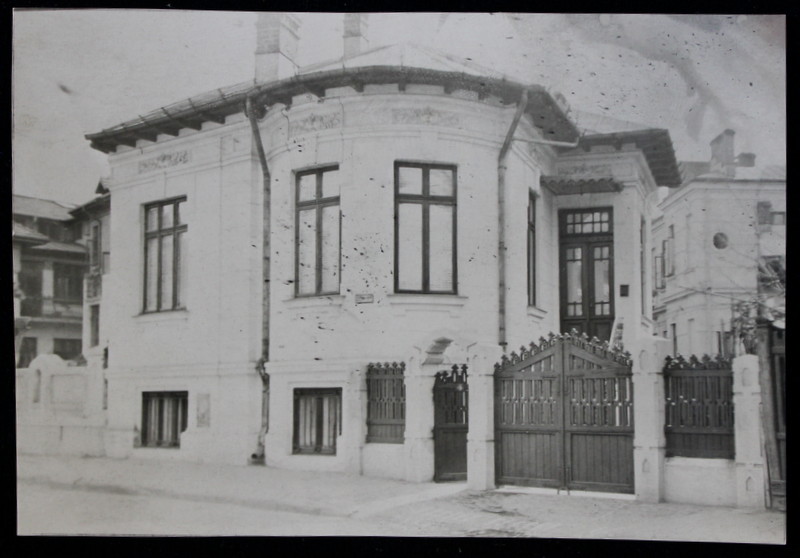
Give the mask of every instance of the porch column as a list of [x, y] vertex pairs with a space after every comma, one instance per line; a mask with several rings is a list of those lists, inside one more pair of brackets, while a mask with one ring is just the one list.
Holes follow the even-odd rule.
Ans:
[[735, 414], [734, 427], [737, 507], [764, 508], [766, 504], [765, 495], [766, 484], [762, 448], [760, 406], [761, 408], [761, 387], [759, 381], [759, 361], [757, 355], [744, 355], [734, 359], [732, 366], [733, 372], [733, 399]]
[[419, 357], [413, 357], [407, 361], [405, 382], [406, 390], [406, 417], [404, 447], [405, 453], [405, 480], [412, 482], [426, 482], [432, 480], [434, 472], [433, 415], [433, 391], [434, 377], [432, 373], [425, 376]]
[[467, 481], [469, 489], [486, 490], [495, 488], [494, 398], [494, 364], [499, 361], [503, 351], [496, 345], [475, 345], [471, 350], [468, 363], [469, 406], [467, 444]]
[[664, 432], [665, 413], [664, 408], [664, 383], [661, 368], [665, 358], [670, 349], [668, 340], [660, 340], [652, 338], [640, 343], [633, 364], [634, 410], [634, 472], [635, 494], [638, 500], [650, 502], [660, 502], [663, 496], [664, 482], [665, 437]]

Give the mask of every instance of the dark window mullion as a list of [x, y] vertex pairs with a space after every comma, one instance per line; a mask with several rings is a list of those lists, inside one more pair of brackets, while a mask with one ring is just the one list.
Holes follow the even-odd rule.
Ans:
[[315, 294], [320, 294], [322, 291], [322, 229], [323, 220], [322, 219], [323, 209], [322, 205], [317, 204], [316, 211], [315, 251]]
[[179, 203], [175, 202], [173, 205], [173, 226], [172, 230], [173, 254], [173, 260], [172, 264], [173, 268], [172, 277], [173, 286], [172, 291], [172, 310], [178, 307], [178, 289], [179, 279], [178, 275], [179, 271], [178, 267], [178, 263], [180, 255], [179, 252], [178, 233], [179, 213], [178, 214]]
[[323, 434], [324, 430], [324, 396], [320, 395], [315, 398], [316, 415], [315, 418], [315, 436], [314, 451], [319, 454], [322, 450], [324, 445], [324, 438]]
[[157, 222], [158, 222], [156, 234], [157, 242], [157, 257], [156, 290], [156, 311], [162, 311], [162, 290], [161, 286], [162, 280], [162, 237], [161, 233], [162, 229], [162, 216], [161, 205], [157, 205]]
[[426, 293], [430, 291], [430, 211], [429, 207], [430, 185], [430, 168], [423, 168], [422, 173], [422, 193], [423, 197], [422, 210], [422, 291]]

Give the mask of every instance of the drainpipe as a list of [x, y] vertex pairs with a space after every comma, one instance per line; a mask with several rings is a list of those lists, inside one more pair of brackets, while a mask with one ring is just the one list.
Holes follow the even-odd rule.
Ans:
[[262, 356], [256, 364], [256, 370], [262, 381], [262, 411], [261, 426], [258, 437], [256, 452], [251, 455], [250, 462], [254, 464], [265, 464], [265, 453], [264, 438], [268, 431], [269, 407], [269, 375], [265, 370], [265, 364], [268, 360], [270, 281], [270, 263], [269, 256], [271, 236], [271, 224], [270, 220], [271, 206], [271, 177], [257, 121], [258, 117], [257, 112], [263, 116], [267, 110], [263, 108], [255, 108], [251, 94], [247, 96], [245, 103], [245, 111], [249, 120], [263, 175], [263, 189], [264, 193], [263, 212], [264, 227], [263, 264], [264, 278], [262, 296], [263, 319]]
[[506, 159], [509, 150], [518, 124], [528, 104], [528, 91], [523, 89], [517, 109], [500, 151], [498, 159], [498, 255], [499, 299], [499, 319], [498, 342], [504, 353], [507, 347], [506, 332], [506, 270], [505, 221], [505, 191]]

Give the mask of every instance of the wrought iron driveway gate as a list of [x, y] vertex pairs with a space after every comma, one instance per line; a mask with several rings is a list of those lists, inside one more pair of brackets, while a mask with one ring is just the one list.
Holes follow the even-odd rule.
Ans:
[[433, 392], [434, 402], [434, 481], [465, 480], [467, 473], [468, 394], [467, 373], [467, 365], [453, 365], [450, 371], [441, 371], [436, 373]]
[[573, 330], [571, 334], [553, 335], [514, 354], [495, 365], [495, 415], [496, 479], [498, 484], [507, 484], [631, 493], [634, 489], [633, 456], [633, 398], [630, 354], [609, 350], [608, 344], [589, 339]]

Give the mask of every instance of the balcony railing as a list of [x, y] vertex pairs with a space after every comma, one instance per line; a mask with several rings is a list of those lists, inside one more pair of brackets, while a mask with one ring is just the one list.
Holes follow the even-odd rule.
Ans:
[[20, 302], [20, 315], [24, 317], [28, 317], [73, 318], [80, 319], [82, 315], [82, 302], [80, 299], [70, 300], [55, 299], [44, 297], [28, 297], [23, 298]]
[[96, 299], [101, 297], [102, 293], [102, 274], [98, 272], [94, 272], [86, 275], [85, 282], [85, 295], [87, 299]]

